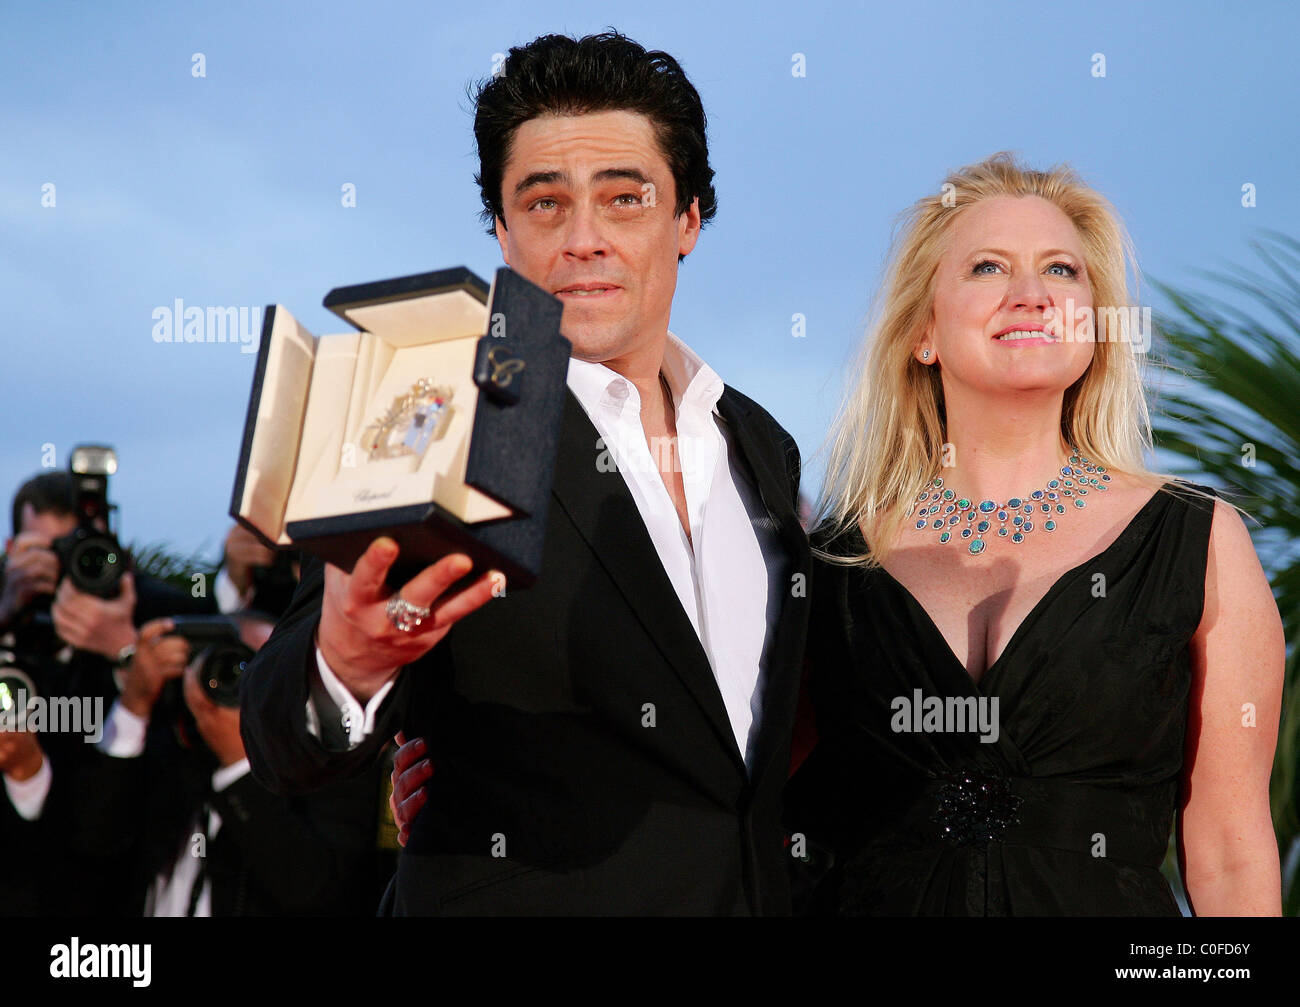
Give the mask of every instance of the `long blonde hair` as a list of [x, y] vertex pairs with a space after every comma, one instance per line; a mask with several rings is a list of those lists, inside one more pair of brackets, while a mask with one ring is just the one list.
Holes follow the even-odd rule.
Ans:
[[[946, 435], [940, 370], [920, 363], [912, 353], [932, 314], [933, 280], [956, 217], [978, 201], [1000, 196], [1038, 196], [1053, 203], [1074, 223], [1084, 249], [1085, 266], [1097, 308], [1131, 306], [1127, 271], [1131, 266], [1136, 287], [1136, 260], [1128, 234], [1112, 205], [1065, 164], [1046, 171], [1027, 170], [1010, 153], [1001, 152], [949, 175], [939, 192], [921, 198], [900, 217], [869, 337], [863, 342], [852, 383], [828, 434], [826, 474], [813, 525], [828, 525], [828, 537], [815, 552], [829, 561], [875, 566], [887, 554], [903, 523], [906, 508], [940, 471]], [[1152, 483], [1164, 480], [1148, 470], [1144, 460], [1153, 442], [1138, 356], [1126, 335], [1110, 331], [1110, 313], [1096, 310], [1096, 348], [1087, 370], [1063, 395], [1061, 435], [1094, 462]], [[831, 552], [828, 542], [861, 521], [869, 552], [856, 555]]]

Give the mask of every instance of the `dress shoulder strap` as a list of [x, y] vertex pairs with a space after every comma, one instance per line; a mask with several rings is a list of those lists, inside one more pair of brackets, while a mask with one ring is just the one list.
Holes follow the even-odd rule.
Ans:
[[1158, 493], [1165, 498], [1148, 533], [1147, 545], [1155, 554], [1153, 558], [1158, 565], [1158, 575], [1171, 602], [1178, 596], [1187, 600], [1188, 616], [1194, 616], [1193, 627], [1199, 624], [1204, 602], [1204, 586], [1207, 568], [1209, 541], [1218, 492], [1212, 487], [1176, 479], [1166, 483]]

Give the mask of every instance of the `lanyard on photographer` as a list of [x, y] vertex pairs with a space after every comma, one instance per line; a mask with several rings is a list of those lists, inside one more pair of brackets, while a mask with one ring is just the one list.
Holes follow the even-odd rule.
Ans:
[[198, 858], [198, 868], [190, 891], [186, 914], [188, 918], [196, 916], [197, 907], [208, 879], [208, 854], [210, 814], [210, 805], [205, 800], [199, 815], [198, 831], [202, 833], [202, 850], [204, 855]]

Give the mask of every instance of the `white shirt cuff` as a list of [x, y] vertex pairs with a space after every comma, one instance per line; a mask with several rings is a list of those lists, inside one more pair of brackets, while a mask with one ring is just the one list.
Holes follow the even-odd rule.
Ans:
[[231, 579], [223, 565], [218, 571], [213, 583], [213, 595], [220, 612], [227, 613], [239, 611], [245, 607], [248, 599], [242, 595]]
[[212, 776], [213, 792], [221, 792], [251, 771], [250, 761], [245, 758], [233, 764], [217, 769]]
[[48, 757], [43, 756], [41, 766], [33, 776], [27, 780], [20, 782], [12, 780], [8, 775], [4, 775], [4, 786], [10, 802], [18, 814], [25, 820], [34, 821], [41, 817], [52, 781], [52, 771]]
[[111, 709], [104, 730], [103, 736], [96, 746], [102, 753], [115, 758], [132, 758], [140, 756], [144, 751], [148, 721], [125, 708], [120, 700], [116, 700]]
[[[328, 694], [340, 711], [342, 725], [348, 737], [350, 747], [356, 747], [374, 731], [376, 714], [378, 709], [396, 681], [396, 676], [384, 684], [370, 699], [364, 708], [332, 671], [326, 662], [321, 649], [316, 646], [316, 659], [322, 682]], [[321, 737], [319, 713], [310, 697], [307, 702], [307, 728], [317, 738]]]

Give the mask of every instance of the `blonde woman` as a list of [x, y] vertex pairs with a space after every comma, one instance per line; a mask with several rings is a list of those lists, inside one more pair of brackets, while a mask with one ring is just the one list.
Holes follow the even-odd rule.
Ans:
[[835, 865], [816, 890], [816, 906], [836, 913], [975, 915], [1178, 914], [1178, 906], [1159, 870], [1175, 816], [1183, 881], [1193, 912], [1203, 915], [1279, 914], [1279, 865], [1266, 791], [1279, 723], [1284, 646], [1279, 613], [1239, 513], [1205, 489], [1162, 478], [1145, 468], [1151, 437], [1139, 373], [1143, 334], [1128, 290], [1129, 243], [1114, 209], [1067, 168], [1030, 172], [1002, 153], [958, 172], [910, 209], [898, 237], [873, 333], [831, 434], [826, 486], [820, 504], [809, 665], [819, 741], [788, 788], [789, 823], [833, 851]]

